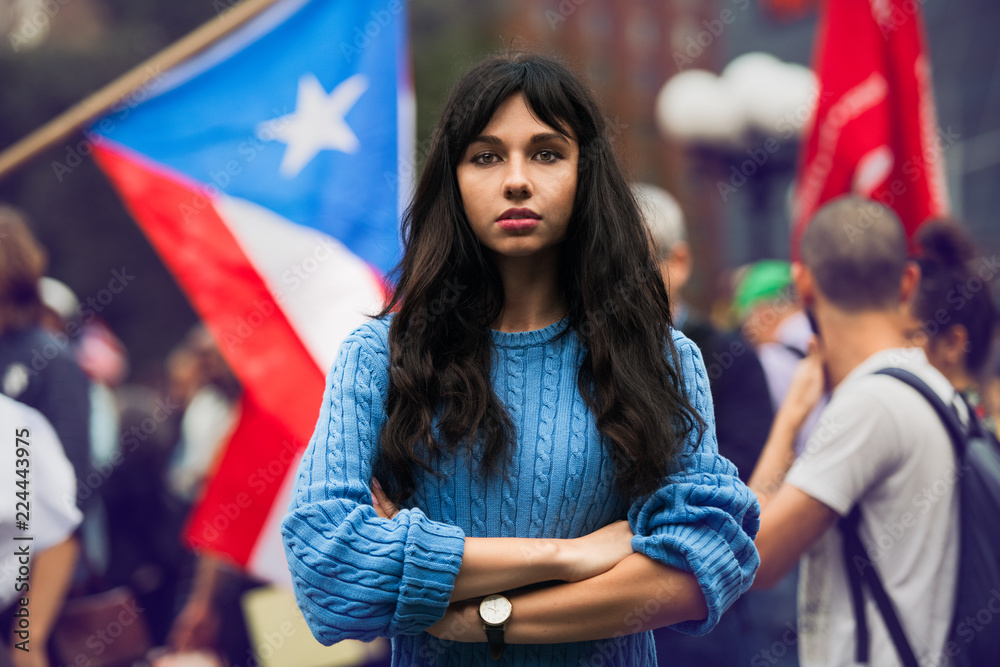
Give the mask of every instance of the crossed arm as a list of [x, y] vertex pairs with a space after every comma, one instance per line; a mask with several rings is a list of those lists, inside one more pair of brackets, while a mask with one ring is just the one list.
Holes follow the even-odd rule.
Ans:
[[[619, 521], [577, 539], [466, 538], [461, 567], [455, 580], [450, 606], [444, 617], [427, 631], [436, 637], [461, 642], [486, 642], [486, 637], [478, 613], [479, 597], [548, 581], [565, 582], [509, 596], [516, 611], [507, 625], [504, 636], [508, 643], [558, 643], [600, 639], [630, 634], [689, 620], [704, 619], [708, 613], [705, 597], [695, 576], [631, 550], [632, 531], [627, 521]], [[376, 485], [373, 491], [373, 503], [380, 517], [390, 519], [398, 512]]]
[[[628, 523], [620, 522], [576, 539], [469, 538], [456, 526], [432, 520], [417, 508], [396, 512], [372, 482], [377, 437], [385, 415], [379, 411], [388, 383], [384, 360], [354, 340], [344, 346], [330, 375], [316, 430], [301, 463], [290, 510], [282, 522], [282, 535], [299, 605], [320, 642], [430, 633], [462, 641], [486, 641], [474, 600], [484, 595], [511, 590], [515, 614], [506, 631], [510, 643], [554, 643], [614, 637], [687, 621], [679, 630], [704, 633], [748, 586], [759, 561], [751, 539], [757, 528], [757, 503], [736, 476], [735, 467], [717, 455], [707, 375], [697, 349], [686, 339], [679, 342], [683, 375], [694, 408], [710, 422], [699, 445], [689, 443], [682, 471], [658, 491], [630, 508]], [[523, 587], [545, 582], [546, 587], [526, 591]]]

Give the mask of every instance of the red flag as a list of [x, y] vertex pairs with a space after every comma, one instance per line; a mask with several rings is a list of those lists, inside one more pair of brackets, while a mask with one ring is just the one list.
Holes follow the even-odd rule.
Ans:
[[948, 206], [943, 170], [943, 150], [958, 137], [938, 131], [930, 71], [919, 4], [905, 0], [827, 0], [819, 29], [815, 64], [820, 86], [816, 111], [810, 131], [804, 140], [793, 211], [793, 254], [797, 254], [799, 241], [807, 223], [822, 204], [839, 195], [853, 193], [883, 202], [897, 211], [909, 235], [926, 219], [946, 214]]

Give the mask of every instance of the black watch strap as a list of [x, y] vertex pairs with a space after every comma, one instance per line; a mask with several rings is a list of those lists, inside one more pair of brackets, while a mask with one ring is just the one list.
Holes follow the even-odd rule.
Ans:
[[492, 626], [484, 624], [484, 628], [490, 648], [491, 658], [494, 660], [500, 660], [505, 648], [504, 635], [504, 630], [503, 626]]

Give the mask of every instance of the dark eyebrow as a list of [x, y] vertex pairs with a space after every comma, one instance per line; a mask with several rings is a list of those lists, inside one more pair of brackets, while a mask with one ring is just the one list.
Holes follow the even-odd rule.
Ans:
[[[556, 132], [544, 132], [532, 135], [529, 143], [533, 144], [555, 140], [569, 145], [569, 140], [565, 136]], [[494, 135], [479, 135], [472, 140], [469, 144], [481, 143], [489, 145], [502, 146], [503, 142], [500, 138]]]
[[567, 137], [557, 132], [547, 132], [545, 133], [539, 133], [532, 136], [531, 143], [539, 143], [552, 140], [559, 141], [568, 145], [570, 143]]

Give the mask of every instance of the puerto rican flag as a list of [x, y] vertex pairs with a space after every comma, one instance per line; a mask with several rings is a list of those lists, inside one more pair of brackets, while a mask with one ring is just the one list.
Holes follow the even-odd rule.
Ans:
[[277, 525], [286, 510], [298, 460], [315, 426], [327, 371], [343, 338], [383, 305], [386, 275], [400, 256], [399, 219], [409, 189], [414, 113], [406, 27], [406, 6], [402, 0], [282, 0], [196, 57], [165, 73], [152, 73], [149, 83], [125, 101], [143, 99], [139, 105], [120, 104], [91, 128], [95, 158], [212, 333], [220, 349], [244, 388], [241, 416], [187, 528], [187, 541], [198, 549], [212, 552], [272, 581], [289, 581]]
[[800, 238], [815, 211], [827, 201], [842, 194], [853, 193], [885, 203], [897, 212], [909, 236], [927, 219], [948, 214], [948, 202], [944, 174], [945, 154], [958, 137], [950, 129], [937, 126], [929, 57], [926, 50], [920, 5], [910, 0], [826, 0], [816, 48], [815, 65], [820, 87], [812, 126], [803, 141], [800, 167], [793, 199], [793, 254], [797, 254]]

